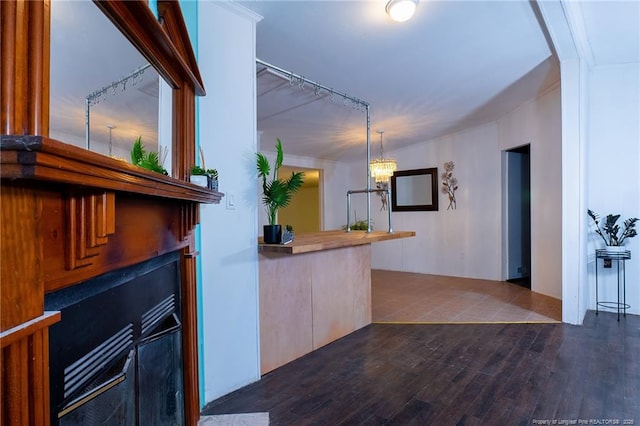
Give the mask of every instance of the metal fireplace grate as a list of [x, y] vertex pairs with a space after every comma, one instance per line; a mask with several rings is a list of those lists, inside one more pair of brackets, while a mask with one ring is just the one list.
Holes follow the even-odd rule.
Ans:
[[146, 335], [149, 330], [151, 330], [164, 319], [176, 311], [175, 306], [175, 296], [173, 294], [166, 298], [153, 308], [146, 312], [142, 316], [142, 336]]
[[121, 426], [134, 425], [136, 420], [135, 399], [135, 350], [131, 349], [128, 354], [124, 354], [115, 364], [100, 374], [83, 388], [74, 399], [64, 406], [58, 414], [60, 426], [96, 426], [108, 424], [116, 424]]
[[62, 320], [49, 329], [50, 364], [50, 422], [52, 426], [88, 426], [110, 424], [122, 426], [178, 426], [184, 424], [184, 411], [180, 287], [180, 252], [172, 252], [141, 263], [108, 273], [46, 295], [44, 304], [49, 310], [61, 310]]
[[66, 399], [74, 392], [80, 388], [98, 373], [110, 364], [133, 344], [133, 324], [129, 323], [122, 329], [87, 354], [64, 369], [64, 395]]

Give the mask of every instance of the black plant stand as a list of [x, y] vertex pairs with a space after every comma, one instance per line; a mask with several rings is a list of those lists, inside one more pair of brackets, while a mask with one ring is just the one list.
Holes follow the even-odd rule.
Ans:
[[[626, 282], [625, 261], [631, 258], [631, 254], [629, 250], [621, 251], [611, 251], [607, 249], [596, 249], [596, 256], [595, 274], [596, 278], [596, 315], [598, 315], [598, 306], [600, 306], [611, 309], [617, 309], [617, 320], [620, 321], [620, 311], [623, 310], [623, 316], [626, 316], [626, 310], [630, 308], [630, 304], [626, 304]], [[616, 261], [617, 275], [617, 302], [598, 301], [598, 259], [608, 259], [613, 263], [614, 259]], [[622, 283], [623, 299], [620, 303], [620, 292], [621, 282]], [[622, 261], [622, 282], [620, 278], [620, 261]]]

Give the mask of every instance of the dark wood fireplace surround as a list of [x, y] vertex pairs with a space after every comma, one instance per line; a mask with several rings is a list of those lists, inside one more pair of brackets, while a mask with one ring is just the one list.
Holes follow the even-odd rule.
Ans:
[[158, 1], [160, 19], [156, 20], [144, 1], [100, 1], [95, 3], [150, 62], [173, 88], [173, 177], [167, 177], [48, 138], [49, 114], [49, 94], [50, 0], [0, 1], [1, 79], [0, 224], [0, 366], [0, 425], [49, 425], [49, 372], [48, 327], [60, 320], [60, 313], [43, 311], [45, 294], [73, 286], [110, 271], [142, 262], [172, 251], [180, 250], [182, 293], [185, 405], [186, 425], [196, 425], [199, 415], [196, 302], [196, 255], [192, 230], [198, 221], [199, 203], [219, 203], [223, 195], [188, 183], [188, 173], [195, 160], [195, 95], [204, 95], [204, 89], [179, 6], [175, 1]]

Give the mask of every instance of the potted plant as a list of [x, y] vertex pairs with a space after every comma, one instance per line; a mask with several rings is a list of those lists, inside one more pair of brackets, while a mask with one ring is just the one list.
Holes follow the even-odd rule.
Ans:
[[168, 171], [161, 166], [164, 161], [164, 158], [161, 159], [159, 153], [154, 151], [147, 152], [142, 142], [142, 138], [140, 135], [135, 141], [132, 147], [131, 156], [132, 164], [164, 175], [168, 175]]
[[214, 191], [218, 191], [218, 171], [215, 169], [207, 169], [206, 171], [208, 186], [209, 189]]
[[294, 233], [293, 226], [289, 224], [287, 224], [286, 226], [285, 224], [285, 229], [282, 234], [281, 241], [282, 244], [287, 244], [293, 242], [294, 238]]
[[195, 165], [192, 168], [190, 172], [190, 182], [195, 184], [209, 189], [214, 191], [218, 191], [218, 171], [215, 169], [207, 169], [205, 165], [205, 160], [204, 153], [201, 146], [199, 151], [200, 157], [201, 166]]
[[[292, 172], [291, 176], [286, 180], [278, 178], [278, 171], [282, 165], [283, 159], [283, 151], [281, 141], [278, 137], [276, 147], [276, 158], [273, 170], [265, 155], [261, 153], [256, 154], [258, 176], [262, 179], [262, 183], [263, 195], [262, 199], [268, 218], [269, 225], [264, 225], [264, 242], [268, 244], [279, 244], [281, 241], [281, 226], [276, 224], [277, 214], [278, 209], [285, 207], [290, 203], [292, 196], [302, 185], [304, 181], [304, 172]], [[272, 174], [271, 180], [267, 179]]]
[[205, 169], [201, 167], [196, 165], [197, 166], [193, 166], [190, 172], [190, 182], [203, 187], [208, 187], [208, 180], [207, 173]]
[[620, 214], [608, 214], [603, 223], [602, 227], [600, 227], [600, 218], [596, 213], [589, 209], [588, 214], [594, 223], [596, 228], [595, 231], [603, 240], [609, 251], [617, 251], [624, 250], [624, 243], [627, 238], [635, 237], [637, 234], [635, 227], [638, 218], [631, 218], [624, 220], [622, 230], [617, 222], [620, 217]]
[[355, 222], [352, 224], [343, 225], [341, 229], [343, 230], [347, 230], [348, 229], [352, 231], [367, 231], [369, 226], [369, 222], [365, 219], [359, 220], [357, 216], [357, 213], [354, 209], [354, 214]]

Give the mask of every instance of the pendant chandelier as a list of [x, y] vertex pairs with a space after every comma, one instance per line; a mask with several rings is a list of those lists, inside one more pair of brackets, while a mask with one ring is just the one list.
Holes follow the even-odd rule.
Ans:
[[397, 165], [395, 160], [388, 158], [384, 158], [383, 145], [382, 141], [384, 130], [385, 129], [381, 129], [377, 131], [380, 135], [380, 157], [376, 159], [370, 160], [370, 173], [377, 183], [384, 182], [388, 182], [390, 178], [397, 169]]

